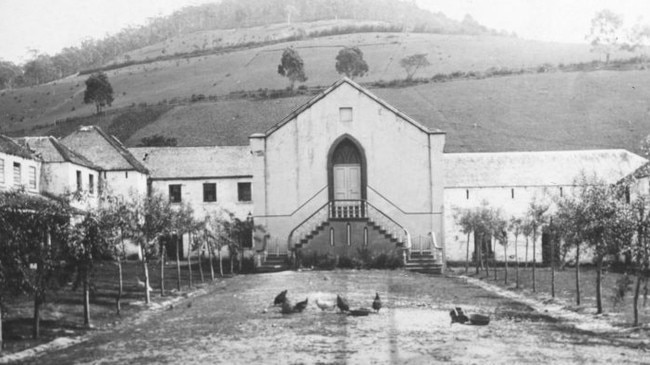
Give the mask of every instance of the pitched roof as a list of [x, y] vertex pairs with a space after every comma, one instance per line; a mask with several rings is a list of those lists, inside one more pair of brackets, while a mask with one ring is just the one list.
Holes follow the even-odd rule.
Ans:
[[12, 139], [4, 135], [0, 135], [0, 152], [3, 153], [20, 157], [28, 159], [35, 159], [30, 150], [22, 146]]
[[62, 139], [61, 142], [72, 150], [78, 151], [89, 160], [100, 167], [104, 170], [135, 170], [144, 174], [148, 174], [148, 170], [123, 146], [121, 142], [114, 137], [107, 134], [98, 126], [82, 126], [78, 130]]
[[485, 187], [574, 185], [574, 181], [583, 171], [587, 176], [596, 175], [607, 183], [614, 183], [631, 173], [647, 162], [644, 158], [625, 150], [619, 149], [605, 150], [560, 151], [526, 152], [474, 153], [450, 153], [444, 154], [445, 173], [445, 187]]
[[405, 114], [353, 81], [346, 77], [345, 77], [333, 84], [327, 89], [310, 100], [296, 108], [279, 122], [265, 132], [266, 137], [270, 135], [274, 132], [322, 99], [324, 98], [343, 84], [347, 84], [365, 95], [402, 118], [416, 127], [426, 133], [444, 133], [443, 131], [426, 127]]
[[236, 146], [216, 147], [141, 147], [129, 148], [130, 152], [150, 170], [150, 179], [172, 179], [205, 178], [244, 176], [252, 176], [253, 171], [250, 147], [246, 146]]
[[97, 170], [100, 168], [80, 154], [68, 148], [55, 138], [51, 136], [46, 137], [23, 137], [19, 139], [20, 143], [37, 154], [45, 162], [67, 162]]

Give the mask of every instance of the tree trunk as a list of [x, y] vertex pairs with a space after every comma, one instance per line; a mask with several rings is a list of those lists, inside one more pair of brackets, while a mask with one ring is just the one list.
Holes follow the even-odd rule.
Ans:
[[2, 353], [3, 345], [3, 327], [2, 322], [3, 324], [2, 315], [2, 304], [1, 306], [2, 301], [0, 298], [0, 353]]
[[222, 246], [218, 245], [218, 250], [217, 255], [219, 262], [219, 267], [220, 277], [222, 277], [224, 276], [223, 269], [223, 264], [221, 250]]
[[640, 273], [637, 273], [637, 279], [634, 296], [633, 303], [634, 323], [634, 327], [637, 327], [639, 324], [638, 316], [639, 308], [639, 298], [642, 278]]
[[526, 236], [525, 255], [525, 269], [527, 269], [528, 265], [528, 257], [529, 245], [529, 241], [528, 236]]
[[192, 258], [191, 254], [192, 248], [192, 237], [191, 233], [189, 234], [188, 235], [188, 239], [189, 245], [187, 261], [188, 261], [189, 277], [189, 287], [192, 288], [193, 286], [193, 279], [192, 262]]
[[83, 289], [84, 295], [84, 325], [87, 329], [91, 327], [90, 320], [90, 300], [88, 272], [85, 275], [83, 286], [84, 284], [84, 291]]
[[202, 283], [204, 283], [204, 275], [202, 267], [203, 259], [203, 255], [202, 251], [204, 243], [203, 243], [199, 246], [198, 251], [198, 264], [201, 282]]
[[646, 307], [648, 294], [648, 279], [646, 276], [644, 279], [644, 297], [643, 304], [644, 308]]
[[534, 232], [533, 235], [533, 249], [532, 256], [533, 254], [532, 271], [532, 288], [533, 292], [536, 292], [536, 232]]
[[576, 249], [576, 300], [576, 304], [579, 305], [581, 304], [581, 300], [580, 279], [580, 246], [581, 245], [577, 244]]
[[230, 274], [233, 275], [234, 275], [233, 266], [234, 268], [234, 258], [232, 250], [229, 249], [230, 263]]
[[603, 312], [602, 303], [602, 263], [603, 259], [599, 256], [597, 263], [596, 293], [597, 309], [597, 314], [601, 314]]
[[33, 331], [32, 335], [33, 339], [38, 339], [40, 335], [40, 315], [41, 297], [38, 291], [34, 294], [34, 303], [33, 326]]
[[478, 240], [476, 238], [477, 236], [475, 232], [474, 234], [474, 263], [476, 266], [476, 275], [478, 275], [481, 269], [481, 244], [480, 233]]
[[515, 236], [515, 240], [514, 244], [515, 250], [515, 261], [516, 259], [515, 265], [516, 263], [515, 269], [516, 289], [519, 289], [519, 264], [518, 255], [517, 240], [517, 236]]
[[494, 255], [493, 260], [494, 279], [496, 282], [498, 278], [497, 275], [497, 269], [496, 250], [496, 246], [497, 244], [496, 240], [495, 240], [493, 248], [493, 251], [492, 251]]
[[214, 256], [213, 251], [213, 246], [212, 244], [208, 242], [207, 244], [208, 248], [209, 261], [210, 265], [210, 269], [211, 281], [214, 282], [215, 278], [214, 272], [213, 257]]
[[238, 253], [238, 273], [240, 274], [242, 273], [243, 259], [243, 247], [240, 252], [239, 250]]
[[121, 315], [121, 298], [123, 294], [123, 273], [122, 262], [121, 258], [118, 258], [118, 292], [116, 300], [116, 309], [117, 315]]
[[555, 249], [555, 245], [554, 236], [551, 240], [551, 286], [552, 298], [555, 298]]
[[505, 268], [504, 277], [504, 284], [507, 285], [508, 283], [508, 262], [507, 249], [507, 245], [504, 245], [504, 270]]
[[468, 274], [469, 264], [469, 251], [470, 237], [470, 233], [468, 233], [467, 236], [467, 240], [466, 255], [465, 270], [465, 274]]
[[141, 244], [140, 248], [141, 248], [142, 253], [142, 261], [144, 273], [144, 284], [145, 298], [145, 302], [146, 304], [150, 304], [149, 279], [148, 264], [147, 266], [146, 254], [144, 249]]
[[[180, 259], [181, 251], [179, 243], [179, 238], [177, 237], [175, 238], [176, 252], [176, 258], [177, 278], [177, 289], [180, 293], [181, 289], [181, 274]], [[182, 239], [182, 234], [181, 236], [181, 241]]]
[[161, 297], [165, 297], [164, 280], [165, 258], [166, 250], [165, 244], [161, 242], [161, 246], [160, 267], [160, 293]]

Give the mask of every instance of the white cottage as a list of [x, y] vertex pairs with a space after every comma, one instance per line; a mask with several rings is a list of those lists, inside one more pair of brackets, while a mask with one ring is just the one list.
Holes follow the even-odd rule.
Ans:
[[73, 133], [60, 140], [67, 147], [79, 153], [101, 169], [100, 180], [102, 194], [122, 197], [128, 199], [133, 196], [145, 196], [147, 192], [147, 181], [148, 171], [122, 144], [118, 139], [107, 134], [99, 126], [83, 126]]
[[71, 206], [83, 210], [97, 207], [99, 199], [99, 172], [100, 168], [78, 153], [68, 148], [55, 138], [51, 137], [24, 137], [18, 141], [42, 160], [42, 165], [40, 177], [40, 188], [41, 192], [57, 196], [69, 197]]
[[36, 194], [40, 193], [41, 160], [37, 158], [26, 148], [20, 145], [15, 141], [8, 137], [0, 135], [0, 191], [18, 190], [21, 189], [28, 193]]

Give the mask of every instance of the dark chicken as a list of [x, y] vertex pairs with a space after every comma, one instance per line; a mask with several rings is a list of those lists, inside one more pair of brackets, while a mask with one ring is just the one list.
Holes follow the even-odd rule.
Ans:
[[382, 302], [378, 294], [377, 292], [374, 300], [372, 304], [372, 308], [378, 313], [379, 311], [382, 307]]
[[347, 300], [339, 295], [337, 295], [337, 306], [341, 311], [342, 312], [349, 312], [350, 308], [348, 303]]
[[274, 302], [274, 306], [280, 305], [284, 303], [286, 298], [287, 290], [285, 290], [283, 291], [275, 297]]
[[301, 312], [307, 307], [308, 303], [308, 298], [303, 301], [296, 303], [297, 304], [293, 307], [293, 311], [296, 312]]
[[464, 314], [462, 309], [460, 307], [456, 307], [450, 311], [451, 323], [451, 324], [455, 323], [459, 323], [463, 324], [469, 321], [469, 318]]

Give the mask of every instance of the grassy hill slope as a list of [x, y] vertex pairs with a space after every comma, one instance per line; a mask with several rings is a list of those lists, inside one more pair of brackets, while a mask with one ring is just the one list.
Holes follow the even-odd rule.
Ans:
[[[558, 64], [590, 61], [593, 57], [586, 45], [565, 45], [522, 40], [508, 37], [396, 33], [361, 33], [303, 40], [226, 53], [162, 61], [116, 69], [107, 73], [115, 91], [114, 108], [144, 103], [150, 104], [176, 99], [190, 98], [192, 94], [223, 95], [236, 90], [278, 89], [288, 86], [288, 81], [276, 73], [282, 49], [289, 46], [296, 47], [304, 60], [309, 86], [329, 85], [340, 77], [334, 70], [334, 59], [341, 47], [355, 45], [360, 47], [370, 68], [369, 74], [357, 81], [363, 82], [401, 78], [405, 76], [398, 61], [407, 54], [428, 53], [432, 66], [422, 70], [417, 76], [430, 77], [438, 73], [475, 70], [480, 71], [493, 67], [531, 67], [546, 63]], [[0, 91], [0, 127], [2, 131], [28, 130], [36, 125], [51, 124], [57, 119], [92, 114], [93, 106], [83, 104], [84, 81], [88, 76], [77, 76], [34, 87]]]
[[[444, 130], [447, 134], [446, 152], [475, 152], [623, 148], [638, 152], [638, 144], [642, 137], [650, 133], [650, 71], [549, 73], [441, 83], [431, 83], [412, 87], [393, 89], [371, 89], [372, 92], [425, 125]], [[143, 137], [156, 134], [177, 138], [180, 146], [213, 145], [240, 145], [248, 143], [247, 137], [254, 132], [263, 132], [310, 98], [298, 97], [259, 101], [243, 100], [199, 103], [178, 107], [164, 114], [156, 121], [139, 130], [125, 142], [132, 147]]]

